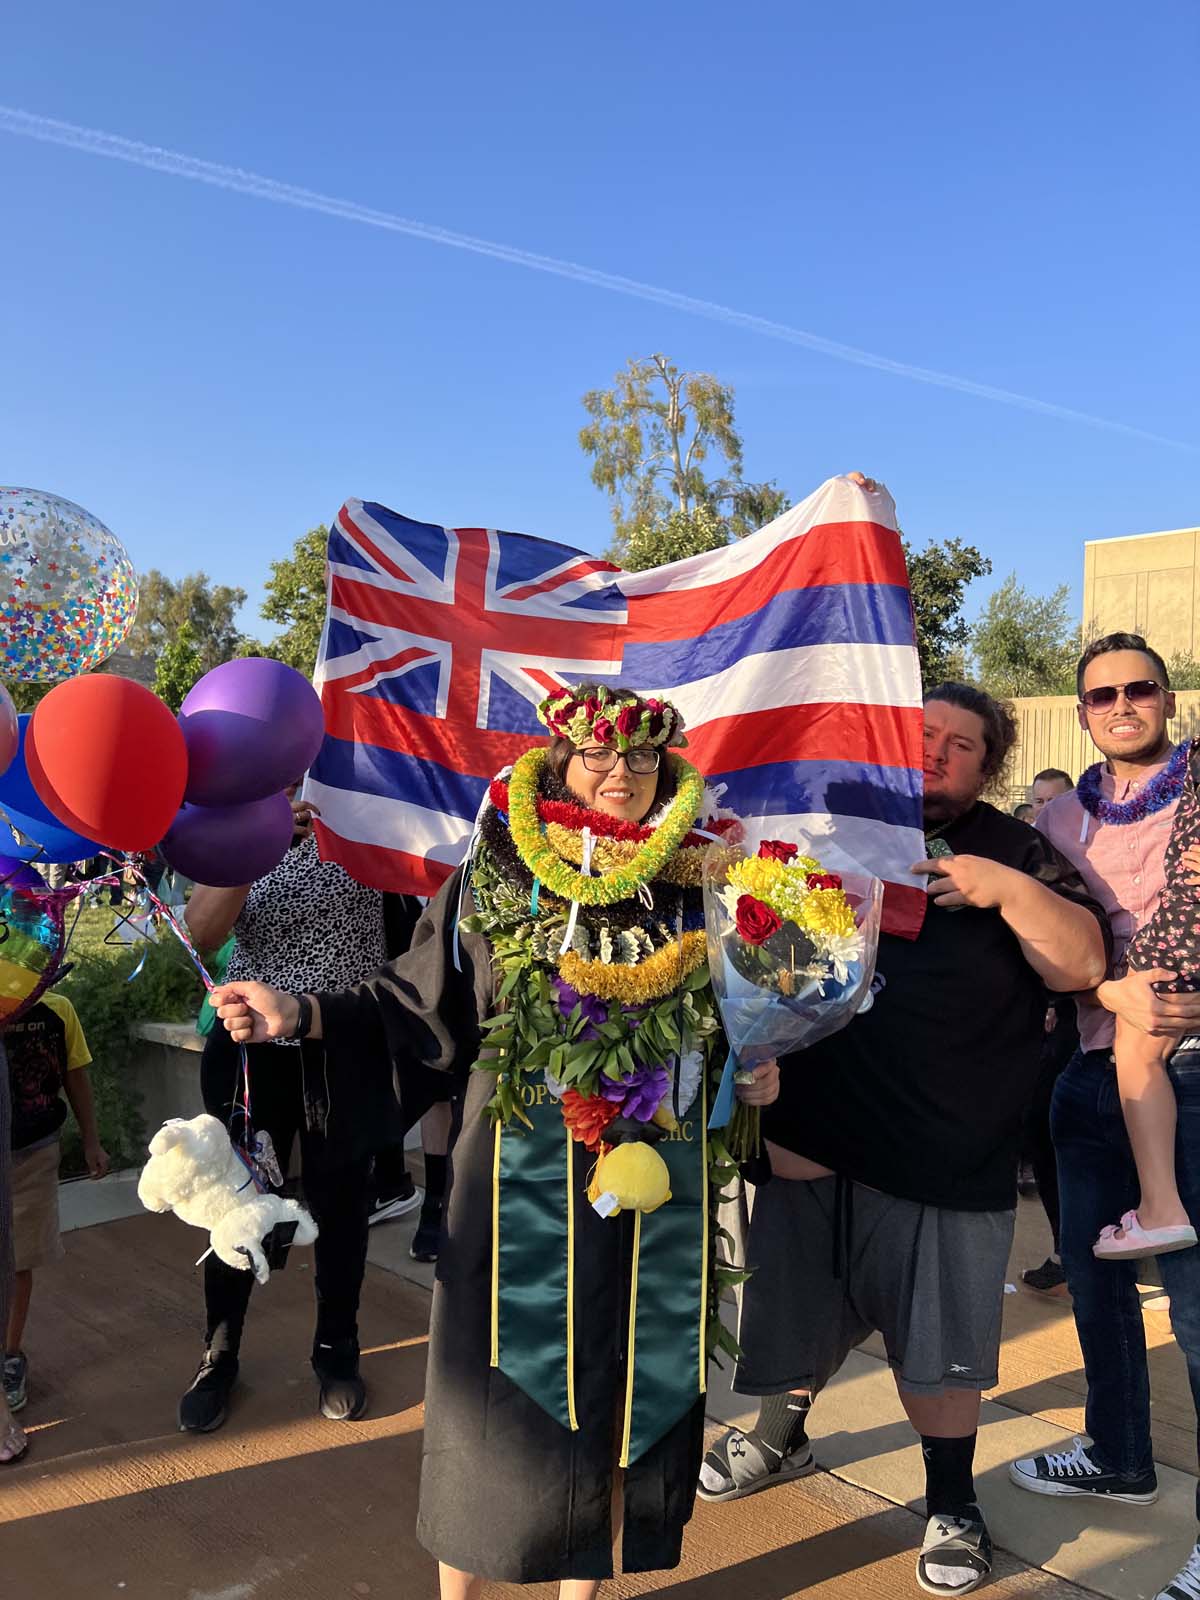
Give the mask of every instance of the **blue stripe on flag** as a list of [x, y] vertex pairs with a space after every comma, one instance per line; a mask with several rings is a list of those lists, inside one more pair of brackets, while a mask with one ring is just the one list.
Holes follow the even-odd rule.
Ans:
[[775, 763], [709, 776], [710, 785], [727, 784], [721, 804], [743, 816], [800, 815], [810, 813], [828, 813], [872, 819], [888, 824], [918, 828], [922, 826], [922, 774], [908, 769], [850, 762], [802, 761]]
[[[861, 643], [912, 646], [912, 624], [908, 592], [891, 585], [831, 585], [778, 594], [756, 611], [713, 628], [702, 636], [661, 643], [629, 643], [624, 650], [621, 681], [661, 689], [675, 688], [726, 669], [752, 654], [811, 646]], [[687, 594], [679, 594], [681, 624], [687, 622]]]
[[[327, 735], [311, 772], [314, 779], [329, 787], [395, 799], [473, 822], [489, 780], [468, 776], [431, 761], [377, 746], [341, 740]], [[395, 848], [405, 849], [405, 841], [397, 838]]]

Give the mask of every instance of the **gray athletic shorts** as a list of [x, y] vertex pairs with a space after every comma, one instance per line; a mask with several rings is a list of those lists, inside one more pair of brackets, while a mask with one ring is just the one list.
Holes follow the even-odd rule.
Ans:
[[746, 1264], [754, 1270], [744, 1289], [739, 1335], [743, 1353], [734, 1381], [735, 1391], [756, 1396], [806, 1388], [818, 1393], [841, 1367], [850, 1351], [878, 1330], [902, 1388], [920, 1394], [955, 1388], [983, 1390], [996, 1386], [1005, 1276], [1014, 1229], [1015, 1211], [973, 1212], [924, 1206], [833, 1177], [807, 1182], [775, 1178], [756, 1190], [746, 1249]]

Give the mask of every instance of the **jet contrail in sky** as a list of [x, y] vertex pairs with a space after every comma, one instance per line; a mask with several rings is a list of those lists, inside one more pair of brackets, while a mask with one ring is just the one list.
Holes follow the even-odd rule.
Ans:
[[279, 204], [389, 231], [588, 285], [745, 330], [868, 369], [1176, 449], [1192, 451], [1196, 446], [1062, 405], [859, 349], [793, 326], [620, 275], [451, 230], [316, 192], [251, 172], [0, 104], [0, 132], [80, 151]]

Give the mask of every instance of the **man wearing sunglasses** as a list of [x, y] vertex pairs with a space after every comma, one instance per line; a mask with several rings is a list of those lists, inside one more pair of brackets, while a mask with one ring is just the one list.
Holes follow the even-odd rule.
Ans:
[[[1013, 1462], [1009, 1476], [1021, 1487], [1046, 1495], [1088, 1496], [1146, 1505], [1158, 1496], [1150, 1432], [1150, 1394], [1135, 1262], [1098, 1261], [1091, 1248], [1102, 1226], [1137, 1204], [1138, 1182], [1117, 1092], [1112, 1057], [1116, 1015], [1151, 1035], [1187, 1031], [1169, 1067], [1178, 1103], [1177, 1179], [1186, 1207], [1200, 1219], [1200, 994], [1157, 994], [1152, 972], [1130, 971], [1077, 998], [1081, 1047], [1056, 1084], [1051, 1117], [1061, 1201], [1061, 1252], [1089, 1382], [1085, 1425], [1093, 1443]], [[1184, 752], [1174, 749], [1166, 731], [1176, 707], [1164, 661], [1138, 634], [1117, 633], [1098, 640], [1083, 654], [1077, 670], [1078, 718], [1104, 759], [1082, 776], [1078, 788], [1049, 802], [1035, 824], [1076, 868], [1111, 920], [1115, 962], [1120, 964], [1133, 933], [1151, 918], [1164, 886], [1164, 858], [1182, 785]], [[1160, 1257], [1176, 1338], [1188, 1361], [1194, 1400], [1200, 1412], [1200, 1248]], [[1200, 1545], [1187, 1565], [1159, 1595], [1159, 1600], [1200, 1600]]]

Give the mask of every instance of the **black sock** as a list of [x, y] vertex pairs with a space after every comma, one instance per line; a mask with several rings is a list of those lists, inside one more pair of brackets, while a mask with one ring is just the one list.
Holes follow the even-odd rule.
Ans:
[[806, 1425], [807, 1415], [812, 1402], [808, 1394], [785, 1393], [761, 1398], [759, 1416], [753, 1431], [781, 1456], [787, 1455], [807, 1442]]
[[978, 1516], [973, 1477], [973, 1460], [977, 1434], [973, 1433], [969, 1436], [952, 1438], [920, 1436], [926, 1475], [926, 1515]]
[[425, 1179], [425, 1197], [422, 1209], [422, 1215], [439, 1216], [445, 1192], [448, 1156], [425, 1154], [423, 1158]]

